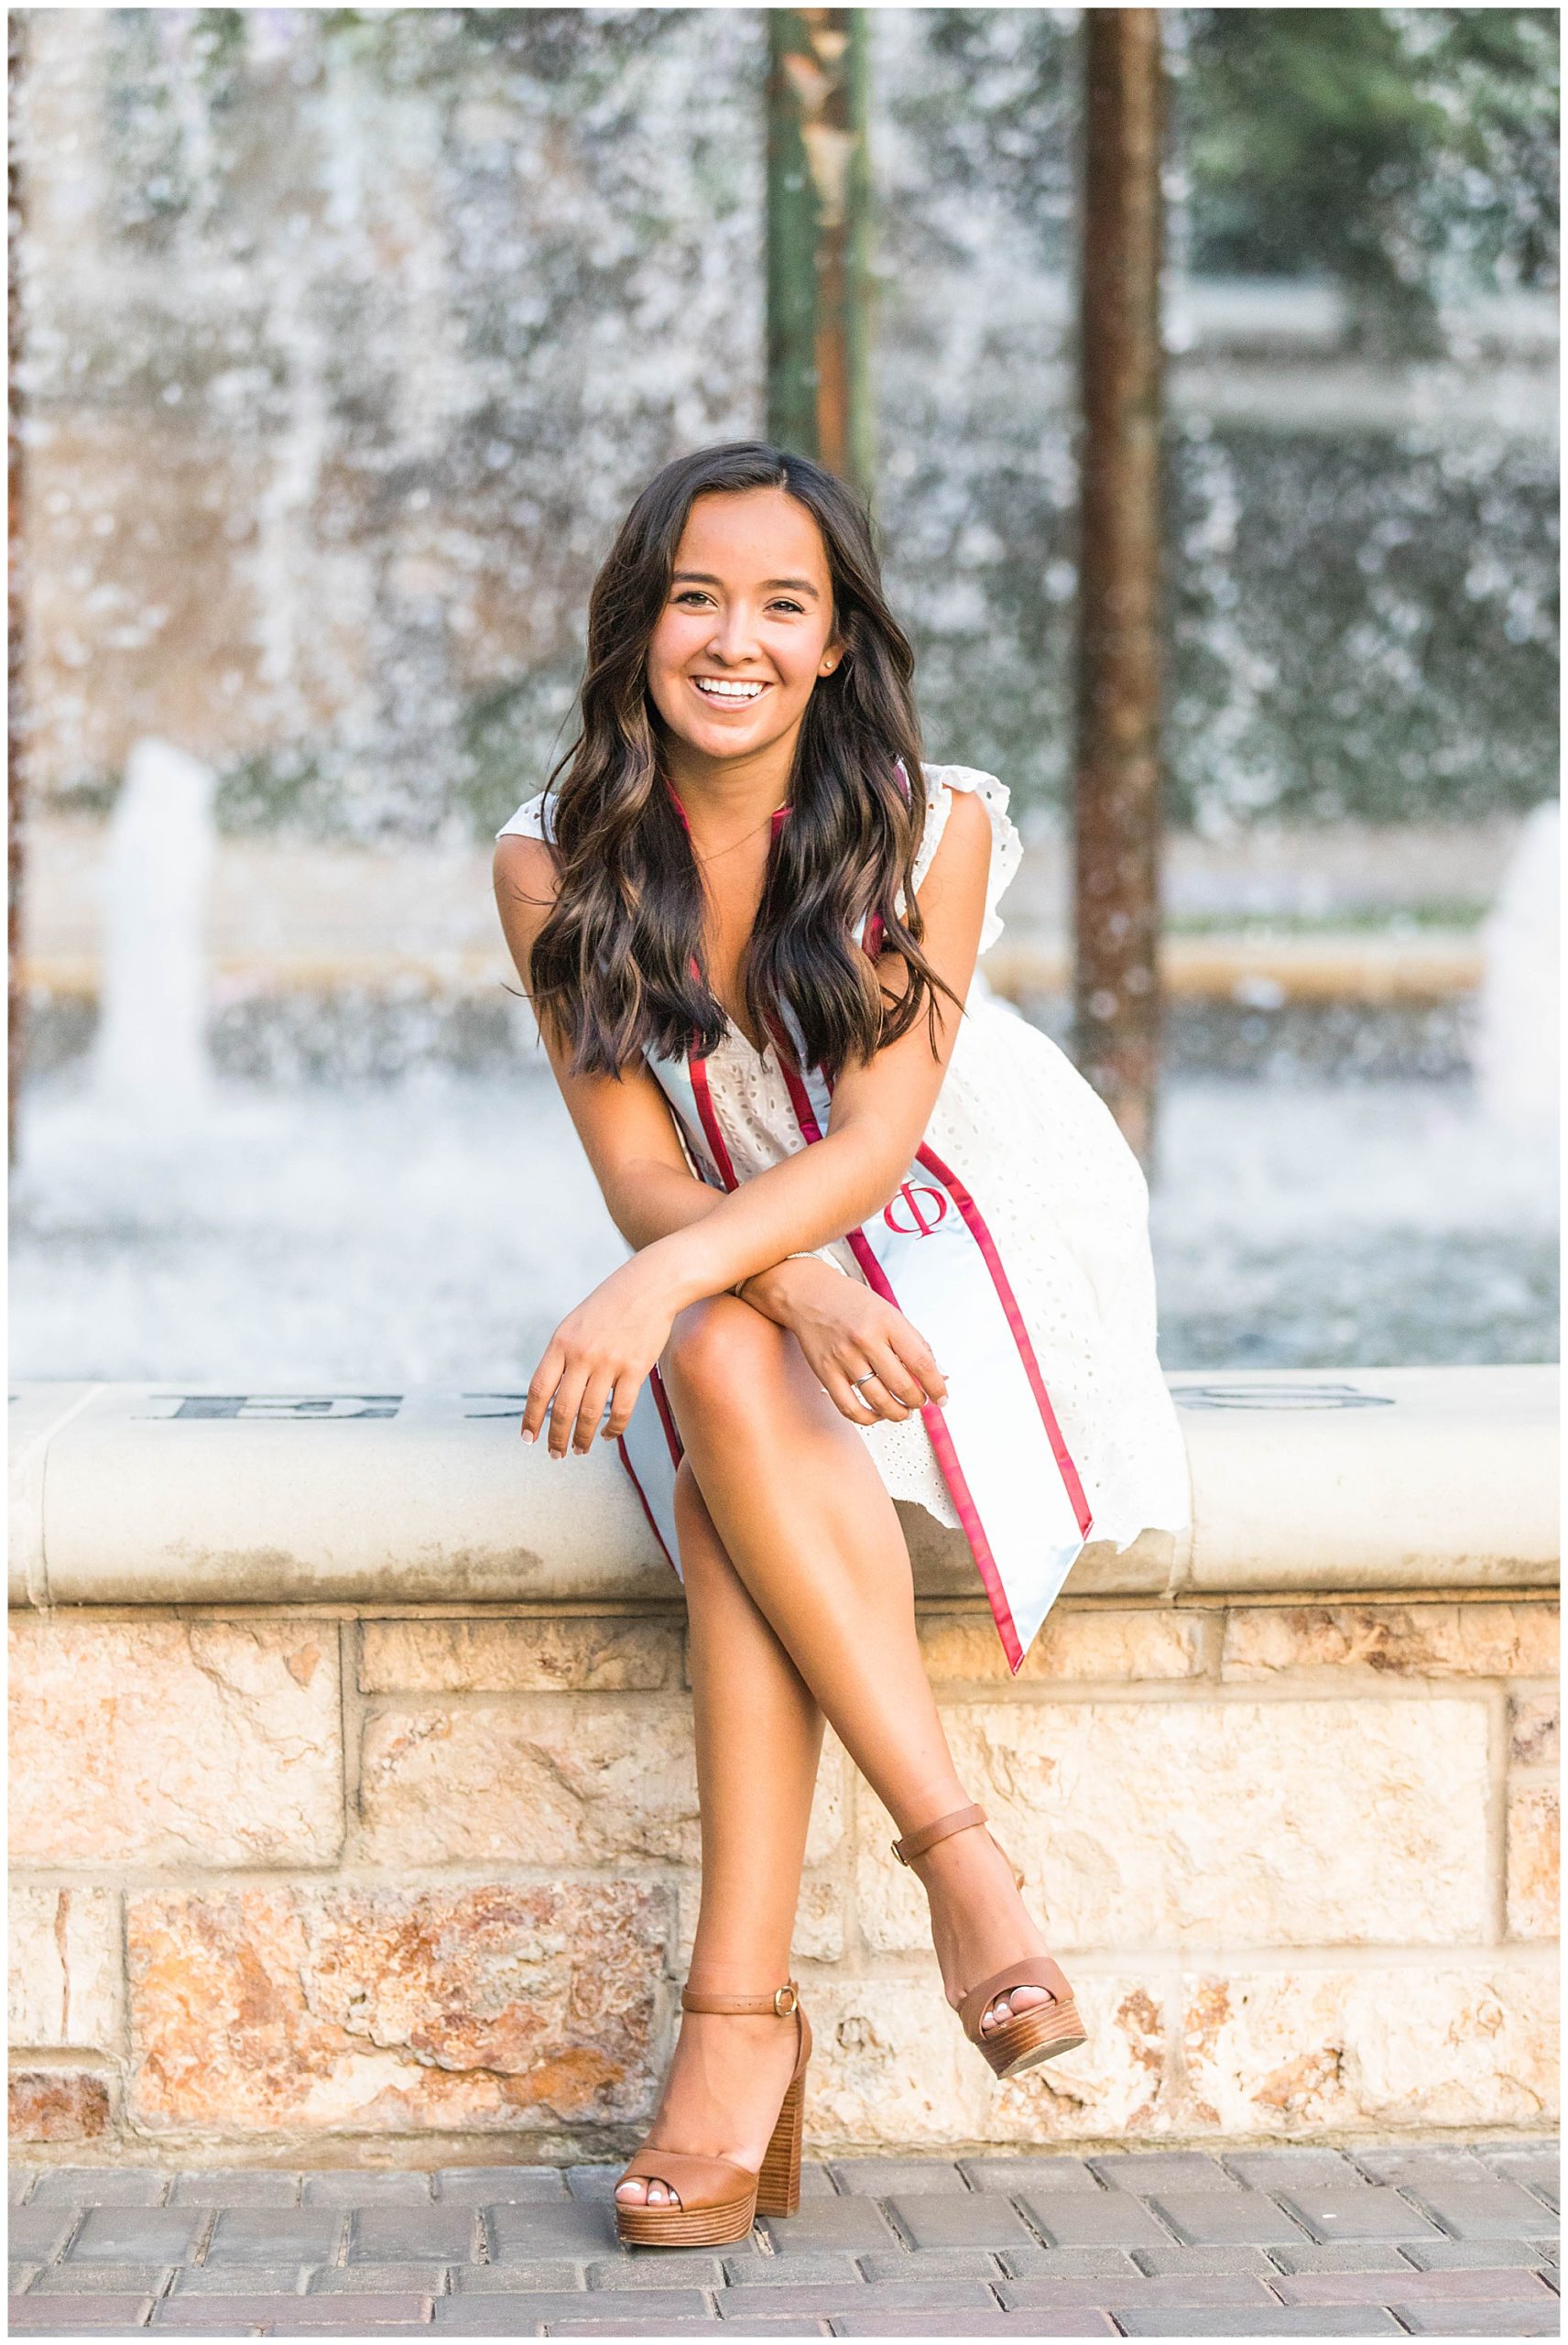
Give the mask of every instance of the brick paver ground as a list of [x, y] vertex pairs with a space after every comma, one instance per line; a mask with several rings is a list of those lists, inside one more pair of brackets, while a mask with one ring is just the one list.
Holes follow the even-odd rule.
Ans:
[[203, 2337], [557, 2336], [1133, 2337], [1545, 2336], [1558, 2334], [1556, 2143], [1513, 2142], [1073, 2156], [831, 2162], [808, 2167], [798, 2217], [762, 2220], [746, 2241], [717, 2251], [622, 2250], [614, 2236], [613, 2165], [461, 2167], [431, 2173], [14, 2168], [10, 2183], [13, 2335], [129, 2337], [146, 2329]]

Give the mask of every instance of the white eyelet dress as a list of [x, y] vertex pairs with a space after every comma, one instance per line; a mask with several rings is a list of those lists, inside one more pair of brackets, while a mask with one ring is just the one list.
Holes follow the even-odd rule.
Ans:
[[[1145, 1174], [1109, 1110], [1056, 1044], [994, 994], [977, 971], [918, 1162], [885, 1219], [818, 1249], [822, 1258], [891, 1296], [932, 1346], [949, 1378], [949, 1407], [858, 1428], [889, 1492], [967, 1536], [1014, 1674], [1087, 1539], [1125, 1548], [1147, 1528], [1184, 1534], [1191, 1522], [1186, 1449], [1156, 1351], [1156, 1305]], [[723, 1042], [695, 1069], [699, 1096], [669, 1062], [653, 1061], [694, 1173], [725, 1188], [769, 1168], [828, 1128], [831, 1091], [788, 1078], [774, 1042], [759, 1054], [731, 1020]], [[1002, 781], [967, 767], [927, 766], [928, 816], [912, 874], [917, 889], [937, 853], [955, 791], [977, 793], [992, 821], [992, 856], [980, 952], [1004, 933], [996, 907], [1023, 855]], [[658, 1504], [654, 1481], [671, 1489], [680, 1443], [662, 1389], [640, 1395], [622, 1456], [675, 1569], [670, 1508]], [[550, 836], [544, 792], [497, 833]], [[921, 1247], [923, 1216], [972, 1241], [961, 1249]]]

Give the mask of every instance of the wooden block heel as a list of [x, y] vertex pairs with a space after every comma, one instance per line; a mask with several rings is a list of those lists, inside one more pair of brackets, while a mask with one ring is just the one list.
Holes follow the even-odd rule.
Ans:
[[[998, 2078], [1007, 2078], [1053, 2057], [1078, 2048], [1087, 2040], [1072, 1990], [1058, 1964], [1047, 1955], [1025, 1957], [968, 1991], [956, 2007], [966, 2035], [978, 2047]], [[893, 1853], [907, 1865], [948, 1835], [985, 1823], [985, 1809], [977, 1802], [942, 1816], [892, 1842]], [[991, 2002], [1015, 1987], [1037, 1987], [1051, 1998], [1050, 2002], [1028, 2007], [990, 2031], [982, 2031], [981, 2022]], [[1016, 1885], [1021, 1890], [1024, 1876], [1008, 1857]]]
[[757, 2215], [789, 2216], [799, 2209], [804, 2083], [811, 2045], [811, 2025], [800, 2006], [798, 1986], [791, 1980], [770, 1995], [757, 1997], [710, 1995], [685, 1989], [681, 1998], [682, 2010], [776, 2015], [796, 2020], [797, 2057], [759, 2172], [754, 2174], [727, 2160], [680, 2151], [647, 2140], [616, 2181], [661, 2179], [681, 2203], [659, 2206], [615, 2201], [617, 2235], [626, 2244], [706, 2247], [735, 2242], [748, 2235]]
[[759, 2173], [756, 2198], [757, 2214], [787, 2217], [796, 2213], [800, 2205], [804, 2075], [803, 2070], [791, 2080]]

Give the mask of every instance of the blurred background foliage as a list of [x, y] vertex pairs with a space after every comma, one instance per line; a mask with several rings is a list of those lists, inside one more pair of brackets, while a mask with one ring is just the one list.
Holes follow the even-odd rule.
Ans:
[[[34, 463], [38, 784], [61, 807], [108, 803], [130, 738], [154, 728], [217, 765], [223, 824], [354, 836], [484, 836], [542, 780], [570, 715], [588, 584], [621, 510], [652, 468], [684, 447], [761, 427], [763, 24], [755, 10], [32, 11], [27, 398], [41, 430]], [[1546, 9], [1171, 9], [1168, 811], [1212, 833], [1257, 819], [1461, 819], [1535, 803], [1554, 787], [1556, 452], [1552, 431], [1559, 27]], [[1073, 235], [1080, 70], [1076, 10], [878, 9], [872, 17], [877, 510], [893, 589], [916, 637], [931, 753], [998, 770], [1042, 822], [1059, 814], [1069, 777], [1074, 529]]]
[[1192, 266], [1200, 270], [1291, 278], [1330, 271], [1357, 300], [1357, 332], [1399, 347], [1441, 348], [1440, 300], [1509, 285], [1551, 290], [1556, 282], [1559, 26], [1552, 11], [1322, 9], [1191, 11], [1184, 107], [1192, 198]]

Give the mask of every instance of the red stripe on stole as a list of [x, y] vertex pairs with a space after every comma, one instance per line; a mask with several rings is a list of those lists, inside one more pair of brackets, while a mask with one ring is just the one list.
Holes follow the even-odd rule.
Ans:
[[637, 1495], [647, 1520], [666, 1559], [680, 1577], [679, 1568], [670, 1555], [652, 1510], [631, 1462], [624, 1436], [617, 1436], [616, 1445], [622, 1462]]
[[[727, 1191], [732, 1192], [739, 1185], [718, 1118], [707, 1076], [705, 1054], [695, 1054], [688, 1051], [688, 1071], [702, 1129], [712, 1157]], [[789, 811], [789, 804], [774, 810], [770, 819], [770, 850]], [[678, 793], [666, 775], [666, 788], [689, 836], [691, 824]], [[703, 983], [702, 967], [694, 954], [689, 965], [699, 985]]]
[[978, 1245], [1000, 1300], [1022, 1361], [1080, 1530], [1085, 1538], [1094, 1520], [1076, 1467], [1067, 1447], [1038, 1365], [1030, 1337], [986, 1224], [967, 1188], [926, 1143], [917, 1152], [917, 1161], [945, 1183]]
[[[1081, 1479], [1056, 1417], [1024, 1319], [993, 1238], [980, 1209], [964, 1183], [926, 1142], [917, 1151], [917, 1161], [946, 1184], [981, 1252], [1014, 1338], [1080, 1531], [1085, 1538], [1094, 1521]], [[780, 1051], [780, 1061], [799, 1122], [809, 1141], [822, 1138], [805, 1087]]]
[[679, 1466], [683, 1454], [683, 1445], [656, 1364], [649, 1370], [649, 1382], [665, 1435], [672, 1465]]
[[726, 1189], [733, 1192], [737, 1186], [736, 1176], [718, 1119], [708, 1082], [705, 1057], [691, 1055], [689, 1059], [689, 1074], [708, 1147]]
[[[985, 1531], [940, 1405], [929, 1401], [920, 1410], [988, 1599], [1011, 1673], [1016, 1675], [1025, 1657], [1014, 1618]], [[864, 1232], [858, 1228], [844, 1234], [869, 1286], [896, 1308], [902, 1307]], [[805, 1086], [780, 1053], [780, 1061], [797, 1120], [808, 1145], [822, 1138]]]
[[[733, 1192], [738, 1184], [713, 1100], [707, 1075], [705, 1054], [694, 1053], [689, 1046], [687, 1054], [688, 1073], [702, 1129], [713, 1160], [726, 1190]], [[703, 980], [698, 959], [693, 954], [690, 964], [692, 975], [700, 986]], [[675, 802], [684, 823], [687, 819], [677, 797]]]

